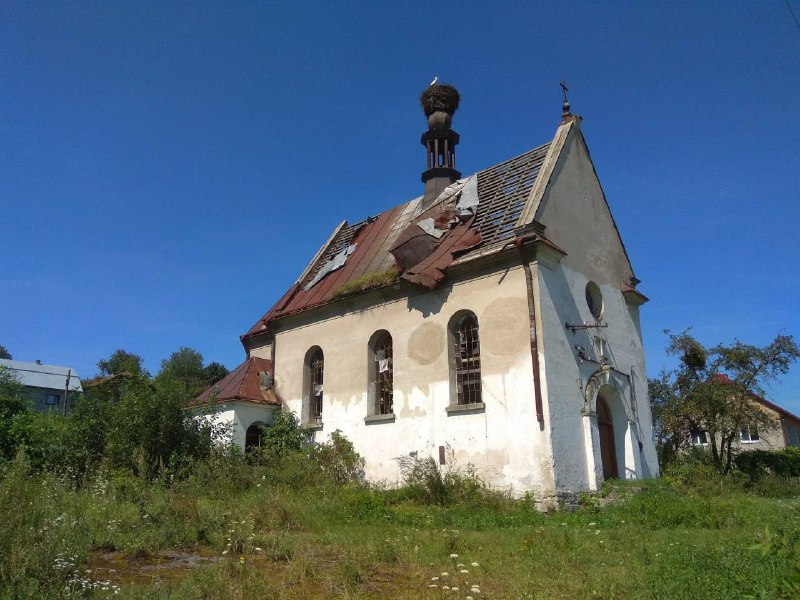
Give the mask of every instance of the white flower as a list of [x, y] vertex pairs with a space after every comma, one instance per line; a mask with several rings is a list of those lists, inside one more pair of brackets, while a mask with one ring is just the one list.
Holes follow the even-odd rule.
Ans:
[[458, 568], [462, 568], [466, 566], [462, 563], [458, 563], [457, 566]]
[[459, 588], [454, 586], [454, 587], [451, 588], [451, 591], [458, 591], [459, 589]]
[[450, 554], [450, 556], [451, 559], [455, 559], [459, 557], [459, 555], [454, 553]]
[[431, 578], [432, 581], [436, 581], [440, 579], [439, 578], [438, 576], [435, 576]]
[[478, 562], [473, 562], [472, 561], [471, 566], [475, 567], [479, 567], [480, 566]]
[[473, 600], [475, 599], [471, 596], [466, 596], [465, 600]]
[[431, 588], [436, 588], [439, 586], [436, 584], [432, 584], [427, 587]]
[[442, 572], [441, 575], [442, 577], [446, 577], [449, 576], [449, 573], [445, 571], [446, 572]]
[[443, 584], [442, 589], [447, 590], [451, 589], [450, 588], [449, 586], [445, 585], [444, 586]]
[[595, 522], [591, 522], [587, 525], [589, 526], [592, 527], [590, 526], [595, 526], [596, 524]]
[[464, 574], [468, 574], [469, 572], [469, 571], [465, 569], [461, 569], [460, 572], [460, 573]]

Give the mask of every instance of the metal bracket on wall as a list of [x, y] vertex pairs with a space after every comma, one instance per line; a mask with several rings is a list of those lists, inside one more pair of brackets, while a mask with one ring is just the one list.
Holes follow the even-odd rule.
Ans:
[[565, 327], [573, 332], [573, 334], [578, 330], [580, 330], [606, 328], [608, 327], [608, 323], [602, 324], [597, 324], [581, 323], [577, 324], [566, 322]]

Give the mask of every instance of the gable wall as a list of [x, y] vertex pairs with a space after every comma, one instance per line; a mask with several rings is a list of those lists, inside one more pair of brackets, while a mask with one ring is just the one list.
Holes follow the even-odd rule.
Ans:
[[[278, 393], [290, 410], [302, 415], [303, 360], [310, 346], [321, 346], [325, 359], [323, 407], [323, 429], [317, 433], [317, 440], [325, 440], [337, 428], [353, 442], [357, 451], [366, 458], [368, 478], [393, 483], [400, 479], [396, 458], [416, 451], [420, 457], [439, 457], [439, 446], [450, 446], [457, 465], [473, 464], [491, 485], [517, 492], [553, 489], [551, 459], [546, 429], [541, 432], [535, 414], [525, 278], [519, 266], [446, 286], [432, 292], [376, 304], [369, 308], [284, 329], [278, 324], [276, 336], [275, 384]], [[482, 391], [485, 411], [468, 414], [448, 414], [445, 409], [451, 403], [446, 329], [451, 316], [463, 309], [472, 310], [478, 318], [481, 350]], [[389, 330], [394, 342], [394, 405], [396, 421], [366, 424], [368, 375], [368, 340], [379, 328]]]
[[[542, 346], [540, 350], [546, 384], [547, 403], [550, 411], [557, 488], [565, 490], [583, 489], [596, 466], [585, 450], [584, 419], [587, 407], [585, 392], [589, 379], [599, 368], [598, 363], [580, 360], [576, 346], [584, 348], [589, 358], [600, 360], [600, 348], [594, 337], [603, 338], [605, 347], [605, 362], [624, 375], [614, 376], [625, 411], [623, 419], [628, 422], [627, 441], [617, 447], [618, 458], [624, 465], [619, 477], [630, 478], [651, 477], [659, 473], [652, 434], [652, 420], [649, 402], [643, 347], [639, 331], [638, 308], [628, 306], [620, 290], [609, 284], [600, 284], [604, 307], [603, 322], [608, 324], [608, 328], [577, 330], [574, 334], [565, 323], [596, 323], [585, 300], [585, 289], [590, 277], [565, 265], [561, 262], [552, 268], [540, 266], [539, 275]], [[639, 438], [643, 444], [643, 452], [638, 447]]]
[[609, 283], [619, 288], [630, 279], [633, 273], [621, 242], [582, 136], [577, 129], [572, 129], [536, 214], [536, 220], [546, 226], [545, 236], [568, 253], [562, 262], [567, 266], [583, 273], [598, 283]]

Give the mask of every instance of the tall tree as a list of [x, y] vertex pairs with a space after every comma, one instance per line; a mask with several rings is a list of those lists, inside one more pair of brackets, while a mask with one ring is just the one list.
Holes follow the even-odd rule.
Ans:
[[157, 377], [160, 381], [171, 380], [178, 381], [184, 384], [189, 391], [194, 394], [200, 392], [207, 386], [205, 369], [202, 354], [197, 351], [187, 347], [182, 347], [171, 354], [169, 358], [162, 360], [161, 367]]
[[745, 344], [737, 340], [732, 345], [703, 346], [687, 331], [677, 334], [665, 331], [669, 337], [668, 354], [679, 356], [680, 366], [650, 381], [649, 389], [655, 423], [662, 459], [670, 457], [691, 445], [692, 436], [705, 433], [709, 443], [712, 461], [719, 472], [727, 473], [730, 468], [738, 437], [743, 428], [768, 429], [775, 426], [775, 420], [754, 398], [764, 395], [763, 385], [788, 372], [789, 367], [800, 355], [800, 351], [792, 336], [778, 335], [773, 342], [763, 347]]
[[138, 375], [148, 377], [150, 377], [143, 365], [143, 357], [118, 348], [108, 359], [101, 359], [97, 364], [101, 376], [105, 377], [122, 374]]
[[9, 360], [13, 359], [12, 355], [11, 355], [4, 345], [0, 345], [0, 359], [9, 359]]
[[228, 375], [229, 371], [225, 366], [217, 362], [212, 362], [204, 367], [205, 378], [205, 382], [207, 386], [213, 385]]

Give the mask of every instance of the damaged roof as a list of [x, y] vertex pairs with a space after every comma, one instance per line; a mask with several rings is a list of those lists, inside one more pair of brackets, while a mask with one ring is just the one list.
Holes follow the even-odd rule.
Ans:
[[[265, 331], [271, 320], [327, 303], [341, 294], [346, 283], [357, 292], [362, 281], [364, 289], [375, 286], [368, 279], [371, 274], [384, 283], [401, 278], [433, 289], [444, 276], [445, 269], [457, 259], [462, 263], [503, 247], [515, 238], [515, 228], [550, 148], [548, 143], [456, 182], [447, 188], [427, 210], [423, 211], [420, 197], [351, 225], [344, 222], [306, 268], [300, 278], [241, 339], [249, 338]], [[473, 205], [477, 199], [470, 211], [460, 209], [463, 204]], [[405, 243], [412, 239], [417, 239], [411, 248]], [[410, 255], [415, 263], [405, 264]]]
[[[201, 393], [194, 402], [195, 405], [202, 405], [209, 401], [216, 391], [214, 401], [217, 404], [234, 401], [245, 401], [259, 404], [280, 405], [280, 401], [274, 391], [271, 384], [273, 369], [271, 361], [263, 358], [252, 357], [248, 359], [231, 372], [224, 378]], [[266, 380], [262, 377], [262, 373], [268, 373]]]

